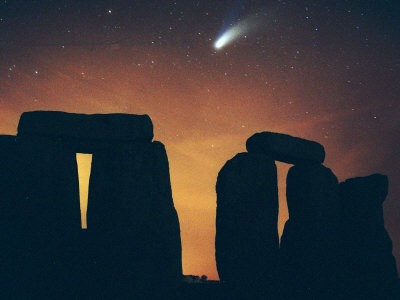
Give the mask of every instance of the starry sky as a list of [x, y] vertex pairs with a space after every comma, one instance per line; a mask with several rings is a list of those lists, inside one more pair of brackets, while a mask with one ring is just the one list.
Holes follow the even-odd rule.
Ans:
[[[227, 160], [245, 149], [245, 140], [257, 131], [276, 131], [314, 140], [323, 144], [327, 153], [325, 164], [342, 180], [377, 172], [389, 175], [390, 186], [389, 195], [384, 204], [385, 225], [393, 240], [394, 252], [400, 267], [400, 153], [400, 104], [400, 13], [397, 1], [313, 1], [309, 0], [231, 1], [182, 0], [172, 1], [71, 1], [67, 0], [17, 1], [0, 0], [0, 134], [15, 134], [20, 113], [33, 110], [58, 110], [80, 113], [116, 113], [148, 114], [154, 122], [155, 139], [164, 143], [168, 152], [174, 200], [181, 224], [184, 274], [206, 275], [211, 279], [218, 279], [214, 257], [215, 215], [216, 203], [215, 185], [218, 172]], [[285, 200], [285, 178], [289, 165], [278, 163], [280, 207], [279, 226], [280, 234], [288, 216]], [[222, 32], [245, 21], [249, 28], [228, 45], [219, 49], [213, 46]]]

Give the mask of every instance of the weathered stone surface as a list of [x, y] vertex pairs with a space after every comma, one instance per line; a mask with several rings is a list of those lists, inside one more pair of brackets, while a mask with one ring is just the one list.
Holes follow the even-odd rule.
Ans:
[[165, 150], [162, 144], [158, 142], [152, 143], [127, 143], [124, 147], [95, 153], [92, 162], [92, 171], [90, 179], [87, 223], [92, 245], [92, 259], [96, 261], [97, 277], [96, 282], [101, 282], [100, 287], [110, 287], [102, 292], [108, 294], [119, 293], [121, 297], [144, 288], [155, 282], [171, 286], [177, 283], [182, 276], [180, 232], [178, 218], [173, 203], [170, 183], [168, 162]]
[[378, 174], [374, 174], [369, 176], [349, 179], [339, 185], [345, 211], [347, 211], [347, 216], [345, 224], [346, 232], [345, 246], [347, 250], [347, 264], [350, 283], [349, 288], [352, 294], [353, 299], [382, 299], [393, 300], [398, 299], [400, 292], [395, 260], [392, 254], [392, 242], [384, 226], [384, 222], [382, 206], [388, 192], [388, 177]]
[[284, 134], [269, 132], [263, 132], [255, 134], [248, 139], [246, 143], [247, 152], [252, 153], [265, 154], [275, 160], [291, 164], [319, 164], [324, 162], [325, 156], [324, 147], [319, 143]]
[[321, 165], [315, 165], [307, 166], [293, 166], [288, 172], [287, 179], [286, 195], [289, 213], [289, 219], [285, 225], [280, 248], [282, 292], [285, 299], [339, 299], [344, 285], [343, 270], [342, 223], [340, 203], [338, 195], [338, 180], [331, 170]]
[[277, 228], [278, 204], [277, 172], [275, 162], [271, 159], [263, 155], [240, 153], [226, 163], [219, 173], [216, 186], [217, 198], [217, 206], [215, 251], [217, 267], [220, 279], [234, 286], [248, 287], [247, 292], [253, 291], [261, 293], [262, 288], [269, 294], [276, 291], [277, 267], [279, 242]]
[[65, 143], [71, 143], [77, 140], [84, 144], [90, 144], [102, 141], [108, 142], [113, 141], [132, 141], [141, 140], [150, 142], [153, 137], [153, 126], [151, 120], [148, 115], [116, 114], [94, 114], [92, 115], [67, 113], [58, 111], [34, 111], [32, 112], [26, 112], [21, 115], [20, 121], [18, 127], [18, 136], [32, 136], [52, 138], [62, 138]]

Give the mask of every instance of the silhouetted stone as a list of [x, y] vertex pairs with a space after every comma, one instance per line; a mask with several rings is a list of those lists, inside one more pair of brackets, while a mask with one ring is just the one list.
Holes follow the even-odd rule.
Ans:
[[[155, 179], [155, 186], [157, 190], [157, 201], [154, 205], [154, 212], [156, 216], [155, 220], [158, 221], [158, 235], [163, 242], [162, 250], [158, 257], [158, 273], [160, 281], [171, 280], [181, 280], [182, 274], [182, 256], [179, 219], [173, 203], [172, 193], [170, 180], [169, 165], [167, 154], [164, 145], [158, 141], [152, 142], [155, 159], [153, 169], [153, 175]], [[161, 270], [165, 270], [166, 273], [162, 274]]]
[[[237, 297], [249, 297], [249, 299], [261, 298], [267, 295], [272, 296], [277, 290], [277, 269], [279, 241], [277, 228], [278, 204], [277, 172], [275, 162], [271, 159], [263, 155], [240, 153], [226, 163], [219, 173], [216, 186], [217, 198], [217, 207], [215, 251], [218, 273], [221, 280], [230, 284], [232, 288], [237, 287]], [[248, 295], [240, 295], [241, 291]]]
[[291, 164], [319, 164], [324, 162], [325, 156], [324, 147], [319, 143], [284, 134], [269, 132], [263, 132], [255, 134], [248, 139], [246, 143], [247, 152], [252, 153], [265, 154], [275, 160]]
[[12, 228], [11, 223], [14, 219], [13, 215], [15, 212], [15, 199], [19, 199], [16, 195], [20, 189], [17, 182], [18, 170], [18, 165], [16, 138], [16, 136], [0, 135], [0, 189], [0, 229], [2, 233], [0, 237], [1, 238], [8, 234]]
[[64, 147], [62, 140], [54, 141], [27, 136], [16, 138], [20, 152], [20, 158], [23, 166], [20, 170], [21, 197], [19, 203], [21, 227], [23, 234], [23, 239], [27, 242], [25, 252], [26, 272], [23, 276], [26, 288], [33, 297], [57, 298], [62, 295], [66, 297], [73, 296], [77, 289], [79, 270], [79, 247], [81, 228], [79, 185], [75, 153]]
[[[60, 112], [37, 111], [25, 113], [21, 116], [17, 137], [0, 137], [0, 171], [3, 175], [0, 184], [0, 228], [2, 247], [0, 258], [7, 261], [2, 267], [0, 298], [43, 299], [56, 299], [63, 298], [74, 299], [78, 297], [121, 298], [133, 296], [151, 298], [155, 294], [149, 290], [155, 284], [164, 291], [158, 293], [167, 297], [175, 292], [182, 275], [180, 230], [178, 217], [173, 204], [169, 173], [168, 159], [163, 145], [158, 142], [152, 143], [153, 129], [150, 117], [124, 114], [94, 115], [71, 114]], [[88, 232], [81, 230], [79, 186], [76, 157], [76, 152], [93, 154], [93, 165], [90, 180], [88, 222]]]
[[[0, 184], [1, 204], [1, 249], [5, 252], [1, 252], [1, 277], [0, 299], [58, 298], [61, 294], [67, 296], [73, 291], [74, 281], [79, 273], [75, 270], [78, 251], [75, 251], [78, 244], [77, 235], [80, 231], [79, 196], [76, 168], [76, 161], [65, 154], [63, 147], [44, 141], [35, 141], [27, 137], [23, 139], [18, 137], [2, 136], [0, 140], [0, 171], [3, 177]], [[77, 230], [73, 229], [75, 224]]]
[[344, 250], [342, 242], [342, 224], [343, 220], [338, 193], [338, 180], [331, 170], [321, 165], [303, 166], [295, 166], [290, 169], [287, 176], [286, 196], [289, 213], [289, 219], [286, 223], [281, 240], [280, 248], [282, 292], [284, 299], [343, 299], [343, 289], [345, 285], [343, 271]]
[[42, 137], [53, 139], [61, 139], [63, 144], [71, 150], [83, 153], [89, 153], [112, 146], [115, 142], [128, 141], [142, 141], [151, 142], [153, 135], [153, 126], [151, 120], [148, 115], [114, 114], [94, 114], [92, 115], [67, 113], [58, 111], [34, 111], [32, 112], [26, 112], [21, 115], [20, 121], [18, 127], [18, 136], [21, 137], [25, 136]]
[[79, 187], [76, 158], [76, 152], [87, 153], [118, 148], [126, 142], [135, 141], [151, 142], [153, 135], [153, 127], [150, 118], [146, 115], [142, 116], [121, 114], [95, 115], [72, 114], [62, 112], [36, 111], [23, 113], [19, 122], [17, 143], [21, 150], [20, 158], [23, 163], [23, 168], [20, 175], [22, 192], [20, 207], [24, 208], [21, 214], [21, 227], [28, 250], [23, 252], [29, 255], [24, 258], [26, 267], [26, 275], [22, 276], [26, 291], [35, 297], [57, 298], [61, 295], [72, 298], [81, 291], [82, 285], [79, 278], [90, 271], [85, 269], [84, 259], [89, 255], [81, 247], [87, 242], [81, 227]]
[[176, 284], [182, 276], [181, 249], [179, 222], [173, 204], [170, 183], [168, 162], [164, 147], [160, 142], [152, 143], [129, 143], [116, 149], [98, 152], [93, 155], [91, 176], [90, 178], [87, 222], [92, 244], [92, 258], [96, 263], [97, 274], [96, 285], [106, 289], [100, 292], [107, 295], [117, 292], [122, 297], [148, 289], [155, 282], [159, 284], [165, 283], [164, 287]]
[[19, 171], [20, 173], [18, 154], [18, 150], [15, 136], [0, 135], [0, 246], [0, 260], [1, 264], [0, 277], [0, 299], [11, 299], [17, 295], [20, 287], [20, 283], [19, 271], [23, 265], [21, 259], [21, 254], [19, 250], [24, 245], [20, 238], [21, 230], [18, 224], [18, 210], [21, 209], [19, 202], [21, 187], [19, 183]]
[[396, 300], [400, 298], [400, 292], [395, 260], [392, 254], [392, 243], [390, 238], [384, 227], [384, 223], [382, 205], [388, 193], [388, 177], [378, 174], [374, 174], [369, 176], [349, 179], [340, 184], [341, 196], [343, 200], [344, 210], [348, 212], [345, 226], [347, 230], [346, 235], [347, 263], [349, 275], [349, 289], [353, 299]]

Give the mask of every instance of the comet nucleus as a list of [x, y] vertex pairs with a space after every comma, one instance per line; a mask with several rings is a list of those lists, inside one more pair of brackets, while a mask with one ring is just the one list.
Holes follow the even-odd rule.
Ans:
[[238, 25], [236, 25], [223, 33], [217, 40], [214, 45], [215, 49], [219, 49], [225, 46], [233, 41], [239, 37], [241, 33], [241, 31], [238, 27], [240, 26]]

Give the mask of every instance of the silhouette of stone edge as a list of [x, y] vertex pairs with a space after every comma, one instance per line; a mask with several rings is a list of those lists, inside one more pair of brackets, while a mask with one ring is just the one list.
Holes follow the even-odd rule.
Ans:
[[[82, 245], [88, 245], [86, 232], [80, 230], [79, 196], [75, 152], [100, 154], [121, 149], [129, 150], [135, 148], [147, 152], [146, 157], [152, 161], [152, 169], [146, 172], [156, 193], [151, 193], [153, 209], [159, 200], [163, 202], [154, 214], [147, 214], [145, 218], [159, 218], [153, 220], [153, 232], [158, 231], [157, 237], [148, 238], [148, 247], [165, 245], [164, 251], [158, 252], [161, 256], [153, 261], [160, 263], [159, 267], [152, 267], [150, 276], [161, 276], [165, 270], [163, 279], [176, 287], [176, 281], [182, 278], [181, 246], [179, 220], [173, 202], [169, 174], [169, 164], [164, 145], [158, 141], [153, 142], [153, 125], [149, 115], [107, 114], [84, 115], [54, 111], [34, 111], [22, 113], [17, 136], [0, 136], [0, 152], [5, 151], [14, 159], [5, 162], [6, 169], [10, 167], [17, 171], [12, 183], [2, 189], [11, 193], [3, 193], [2, 212], [13, 219], [9, 226], [2, 227], [3, 234], [9, 228], [15, 233], [4, 249], [2, 254], [9, 258], [7, 270], [13, 270], [5, 281], [10, 284], [10, 289], [2, 289], [1, 295], [29, 295], [41, 297], [61, 295], [65, 291], [69, 296], [77, 292], [75, 288], [83, 274], [91, 276], [87, 263], [89, 252], [80, 253]], [[18, 279], [12, 288], [11, 274]], [[54, 210], [55, 214], [50, 216], [45, 214]], [[57, 211], [58, 203], [63, 204]], [[86, 286], [93, 291], [94, 286]], [[71, 217], [75, 220], [70, 225]], [[73, 194], [73, 199], [67, 199]]]
[[[392, 254], [392, 243], [384, 227], [382, 205], [387, 194], [388, 184], [386, 175], [376, 174], [362, 178], [349, 179], [340, 184], [331, 170], [321, 165], [325, 159], [325, 150], [321, 144], [285, 134], [269, 132], [261, 132], [253, 135], [246, 142], [247, 153], [240, 153], [226, 163], [219, 172], [216, 185], [217, 199], [217, 216], [216, 253], [217, 269], [222, 281], [226, 281], [231, 290], [233, 282], [247, 290], [246, 280], [257, 280], [257, 268], [241, 272], [239, 265], [251, 261], [240, 262], [239, 257], [251, 243], [256, 245], [257, 241], [249, 242], [231, 247], [229, 243], [223, 245], [221, 236], [231, 239], [236, 235], [241, 221], [253, 221], [249, 215], [240, 215], [250, 203], [243, 197], [234, 196], [240, 189], [245, 190], [242, 177], [238, 176], [230, 182], [230, 192], [224, 185], [227, 169], [232, 169], [233, 161], [239, 161], [248, 155], [262, 155], [267, 158], [295, 165], [289, 171], [288, 180], [296, 170], [297, 180], [288, 182], [288, 202], [290, 219], [286, 222], [280, 246], [280, 298], [285, 299], [350, 299], [371, 297], [376, 300], [398, 300], [400, 293], [400, 285], [395, 260]], [[359, 231], [360, 238], [352, 236], [352, 230], [357, 231], [357, 222], [365, 225]], [[355, 273], [351, 271], [360, 261], [364, 261], [363, 269]], [[242, 297], [239, 289], [232, 289], [230, 294], [238, 299]], [[363, 223], [363, 213], [373, 217], [368, 225]], [[260, 299], [267, 296], [274, 296], [264, 290], [261, 295], [252, 295]], [[369, 199], [366, 206], [363, 212], [361, 198]], [[252, 172], [251, 168], [242, 167], [241, 173]], [[227, 213], [228, 209], [235, 211], [235, 207], [238, 212], [232, 217], [232, 213]], [[231, 224], [231, 228], [226, 227], [222, 230], [224, 222]], [[253, 193], [251, 188], [247, 186], [247, 196]], [[381, 258], [375, 260], [368, 258], [373, 256]], [[295, 198], [303, 199], [300, 204]], [[360, 207], [353, 207], [356, 201]], [[236, 262], [228, 257], [236, 257]], [[241, 282], [240, 275], [246, 279]], [[359, 254], [351, 257], [352, 252]], [[295, 217], [304, 214], [302, 218]], [[297, 261], [290, 261], [294, 257]]]

